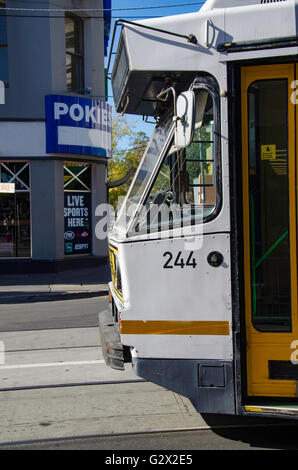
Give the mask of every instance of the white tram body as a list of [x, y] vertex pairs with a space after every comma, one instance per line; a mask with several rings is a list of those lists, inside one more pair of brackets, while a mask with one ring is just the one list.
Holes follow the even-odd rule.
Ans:
[[[287, 327], [282, 313], [279, 327], [269, 313], [250, 321], [253, 299], [268, 312], [268, 294], [264, 294], [270, 266], [252, 288], [252, 259], [248, 253], [253, 242], [250, 221], [248, 181], [256, 175], [255, 167], [245, 171], [246, 159], [251, 158], [252, 151], [246, 149], [256, 137], [252, 128], [257, 119], [263, 120], [258, 128], [258, 145], [263, 152], [260, 158], [261, 171], [271, 171], [278, 155], [287, 160], [287, 173], [281, 176], [283, 182], [289, 180], [289, 211], [294, 221], [296, 210], [295, 183], [290, 175], [295, 167], [296, 105], [290, 99], [295, 92], [296, 64], [298, 48], [297, 33], [298, 2], [293, 0], [208, 0], [197, 13], [139, 21], [135, 24], [121, 19], [122, 29], [112, 74], [113, 93], [117, 112], [147, 116], [157, 120], [157, 125], [109, 237], [112, 280], [110, 284], [113, 312], [100, 312], [100, 329], [107, 364], [120, 369], [129, 356], [137, 375], [188, 397], [198, 410], [205, 413], [294, 415], [297, 374], [292, 356], [296, 330], [297, 303], [294, 268], [296, 245], [293, 223], [280, 244], [288, 237], [291, 243], [290, 280], [291, 327]], [[286, 158], [273, 136], [262, 139], [265, 117], [268, 113], [268, 127], [276, 130], [277, 123], [270, 124], [270, 111], [254, 111], [245, 95], [257, 81], [259, 88], [248, 96], [261, 97], [257, 108], [261, 110], [272, 87], [280, 84], [281, 90], [286, 79], [288, 84], [286, 108], [292, 135], [288, 135]], [[284, 279], [286, 267], [281, 254], [278, 258], [278, 272]], [[270, 231], [270, 219], [255, 219], [255, 226], [267, 224], [266, 233]], [[268, 263], [281, 247], [277, 244], [263, 264]], [[273, 91], [272, 99], [276, 104], [283, 91]], [[254, 203], [256, 214], [263, 203], [264, 196]], [[269, 92], [263, 92], [265, 78], [270, 80]], [[289, 366], [288, 376], [283, 370], [283, 361]], [[280, 399], [279, 405], [272, 405], [270, 399]], [[191, 115], [191, 100], [193, 95], [195, 110]], [[163, 205], [166, 215], [158, 214]], [[284, 401], [291, 401], [292, 410]], [[274, 156], [263, 157], [272, 151]], [[268, 333], [264, 323], [270, 324]], [[268, 193], [267, 200], [274, 197]]]

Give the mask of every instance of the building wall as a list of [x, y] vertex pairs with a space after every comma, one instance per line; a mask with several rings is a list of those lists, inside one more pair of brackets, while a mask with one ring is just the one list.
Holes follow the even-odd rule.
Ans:
[[[41, 161], [31, 161], [31, 196], [32, 258], [42, 260], [53, 259], [64, 259], [64, 242], [63, 244], [64, 224], [63, 209], [64, 193], [63, 184], [59, 184], [63, 179], [63, 163], [55, 160]], [[46, 179], [42, 176], [46, 174]]]
[[[66, 259], [64, 251], [64, 168], [64, 161], [91, 165], [92, 177], [92, 257], [107, 258], [107, 242], [98, 240], [93, 233], [96, 222], [94, 214], [97, 205], [106, 202], [107, 193], [105, 176], [107, 162], [106, 158], [86, 155], [50, 154], [46, 152], [45, 107], [45, 96], [50, 94], [95, 97], [104, 99], [105, 91], [104, 68], [104, 19], [91, 18], [86, 14], [80, 14], [84, 24], [84, 64], [85, 90], [67, 90], [66, 76], [65, 29], [65, 18], [56, 18], [60, 13], [49, 13], [41, 18], [29, 12], [21, 12], [25, 17], [20, 17], [20, 12], [9, 12], [7, 19], [8, 67], [9, 67], [8, 86], [5, 90], [5, 104], [0, 106], [0, 162], [30, 161], [31, 205], [31, 259], [38, 261], [59, 261]], [[103, 0], [56, 0], [26, 1], [6, 0], [6, 8], [43, 8], [48, 9], [103, 8]], [[0, 262], [4, 261], [0, 251]], [[68, 263], [72, 257], [67, 256]]]
[[[0, 119], [14, 119], [35, 120], [44, 119], [44, 95], [49, 94], [61, 94], [66, 92], [65, 57], [65, 29], [64, 18], [49, 17], [37, 18], [32, 18], [32, 13], [26, 13], [27, 18], [17, 16], [17, 12], [10, 12], [7, 18], [7, 35], [9, 59], [9, 86], [6, 90], [6, 103], [0, 107]], [[85, 14], [83, 18], [84, 24], [85, 74], [85, 84], [91, 96], [105, 97], [104, 69], [104, 20], [92, 18]], [[38, 2], [7, 0], [5, 5], [9, 8], [33, 8], [60, 9], [82, 8], [103, 8], [103, 0], [85, 0], [77, 1], [71, 0], [57, 1], [43, 0]], [[53, 17], [59, 13], [52, 13]]]

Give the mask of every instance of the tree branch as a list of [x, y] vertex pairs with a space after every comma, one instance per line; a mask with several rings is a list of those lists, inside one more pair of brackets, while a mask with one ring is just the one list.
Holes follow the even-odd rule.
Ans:
[[130, 168], [127, 174], [122, 178], [113, 182], [108, 182], [107, 185], [109, 189], [112, 188], [114, 188], [122, 185], [126, 183], [130, 177], [134, 174], [135, 170], [135, 168]]

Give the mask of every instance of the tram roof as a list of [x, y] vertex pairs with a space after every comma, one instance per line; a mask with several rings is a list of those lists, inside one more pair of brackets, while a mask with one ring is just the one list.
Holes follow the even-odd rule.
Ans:
[[[221, 64], [230, 60], [243, 60], [260, 57], [292, 55], [297, 54], [297, 34], [298, 0], [208, 0], [198, 12], [144, 20], [133, 23], [123, 21], [122, 33], [112, 74], [113, 89], [116, 108], [119, 113], [125, 108], [127, 114], [155, 115], [157, 111], [156, 95], [167, 85], [174, 85], [179, 93], [181, 87], [191, 83], [196, 73], [203, 71], [216, 74]], [[189, 36], [196, 38], [197, 43], [186, 41]], [[255, 43], [255, 49], [248, 47], [251, 43]], [[178, 36], [167, 34], [167, 32], [178, 34]]]

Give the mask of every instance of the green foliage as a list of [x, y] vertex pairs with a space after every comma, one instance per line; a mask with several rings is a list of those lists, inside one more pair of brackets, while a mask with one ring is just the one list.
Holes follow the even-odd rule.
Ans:
[[[119, 115], [113, 120], [112, 127], [112, 157], [108, 165], [108, 174], [109, 182], [115, 182], [126, 176], [129, 170], [132, 168], [136, 170], [146, 147], [148, 141], [148, 137], [144, 132], [135, 130], [135, 126], [128, 123], [126, 118]], [[117, 205], [118, 197], [125, 196], [127, 192], [132, 179], [132, 176], [128, 181], [121, 186], [109, 189], [109, 203], [112, 205]]]

